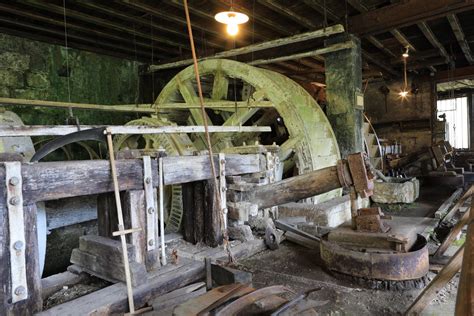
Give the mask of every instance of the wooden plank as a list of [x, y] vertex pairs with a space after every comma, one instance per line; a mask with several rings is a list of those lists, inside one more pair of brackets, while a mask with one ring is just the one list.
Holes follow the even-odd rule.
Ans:
[[194, 233], [194, 221], [195, 223], [194, 216], [195, 212], [194, 211], [194, 183], [190, 182], [191, 183], [186, 183], [182, 184], [183, 206], [183, 214], [182, 225], [183, 229], [182, 231], [184, 240], [191, 243], [195, 244]]
[[[165, 177], [164, 181], [165, 185], [192, 182], [210, 179], [212, 175], [208, 156], [191, 156], [169, 157], [164, 158], [163, 163], [165, 172], [164, 177]], [[260, 155], [238, 155], [226, 154], [226, 167], [225, 171], [227, 176], [242, 174], [259, 172], [264, 170], [260, 163]], [[218, 157], [214, 156], [215, 166], [219, 163]]]
[[422, 0], [412, 0], [410, 1], [405, 1], [382, 7], [378, 9], [369, 11], [349, 18], [348, 22], [349, 24], [348, 29], [353, 33], [359, 35], [382, 33], [389, 30], [415, 24], [421, 21], [426, 21], [445, 16], [448, 14], [465, 11], [473, 8], [472, 1], [448, 0], [432, 0], [428, 1]]
[[[142, 113], [155, 114], [157, 111], [174, 109], [179, 110], [200, 109], [200, 105], [196, 103], [172, 103], [150, 104], [134, 104], [112, 105], [91, 104], [85, 103], [61, 102], [38, 100], [7, 98], [0, 98], [0, 105], [15, 105], [37, 107], [68, 108], [83, 110], [112, 111], [110, 112], [123, 112]], [[205, 105], [206, 108], [214, 109], [229, 110], [235, 109], [236, 105], [236, 101], [228, 101], [222, 100], [216, 101], [206, 100]], [[237, 108], [273, 108], [274, 106], [270, 101], [254, 101], [250, 100], [249, 102], [245, 101], [237, 101]]]
[[[31, 164], [22, 164], [23, 190], [23, 198], [26, 203], [31, 203], [39, 201], [54, 200], [63, 198], [104, 193], [113, 191], [113, 184], [111, 179], [110, 164], [105, 160], [42, 162]], [[165, 185], [183, 183], [211, 179], [212, 175], [207, 156], [182, 156], [178, 157], [164, 157]], [[143, 164], [141, 159], [126, 159], [116, 161], [120, 191], [143, 189]], [[226, 175], [232, 175], [259, 172], [263, 170], [258, 155], [226, 155]], [[152, 160], [153, 186], [158, 186], [157, 162]], [[5, 171], [4, 166], [0, 166], [0, 177], [5, 177]], [[218, 160], [217, 154], [214, 158], [217, 164]]]
[[[80, 125], [80, 131], [102, 127], [107, 128], [113, 135], [122, 134], [169, 134], [192, 133], [205, 133], [205, 129], [204, 126], [162, 126], [158, 127], [137, 125], [119, 126], [100, 126]], [[62, 136], [76, 132], [79, 130], [77, 126], [67, 125], [24, 125], [20, 126], [4, 125], [0, 127], [0, 137], [21, 137], [44, 136]], [[209, 126], [209, 133], [238, 133], [271, 132], [271, 127], [267, 126]]]
[[464, 252], [460, 277], [456, 302], [455, 315], [474, 315], [474, 212], [472, 211], [474, 206], [474, 201], [472, 201], [466, 240], [464, 246]]
[[41, 290], [42, 298], [45, 299], [56, 292], [60, 290], [65, 286], [71, 286], [81, 282], [87, 279], [88, 275], [84, 273], [77, 274], [68, 271], [52, 275], [41, 280]]
[[[146, 225], [146, 213], [144, 191], [142, 190], [130, 190], [125, 192], [123, 200], [124, 223], [126, 227], [140, 228], [141, 230], [138, 232], [126, 235], [127, 242], [134, 248], [134, 260], [139, 263], [147, 263], [147, 256]], [[152, 268], [147, 265], [147, 271]]]
[[461, 231], [464, 226], [469, 223], [470, 210], [467, 210], [453, 228], [446, 238], [438, 248], [434, 254], [433, 257], [438, 257], [442, 256], [449, 247], [454, 241], [456, 237]]
[[221, 285], [237, 283], [243, 284], [252, 285], [252, 273], [236, 269], [231, 268], [216, 264], [211, 264], [211, 270], [212, 280], [217, 284]]
[[204, 183], [205, 182], [201, 181], [194, 184], [194, 237], [195, 243], [199, 243], [204, 241], [204, 226], [205, 216], [204, 201], [205, 197], [204, 190]]
[[249, 62], [248, 64], [256, 66], [259, 65], [274, 63], [285, 61], [311, 57], [322, 55], [329, 53], [338, 51], [340, 50], [353, 48], [353, 42], [346, 42], [332, 45], [322, 48], [306, 52], [294, 54], [290, 55], [266, 59], [261, 59]]
[[452, 258], [447, 265], [443, 268], [423, 291], [419, 295], [413, 303], [412, 303], [404, 314], [405, 315], [419, 315], [423, 310], [432, 300], [438, 291], [442, 289], [454, 276], [461, 268], [464, 247], [461, 247]]
[[447, 222], [451, 220], [452, 218], [463, 205], [470, 197], [471, 199], [474, 192], [474, 185], [471, 185], [470, 187], [456, 203], [446, 215], [442, 218], [442, 222]]
[[466, 40], [465, 36], [460, 23], [456, 15], [454, 14], [449, 14], [447, 17], [449, 23], [458, 42], [458, 43], [462, 50], [468, 63], [471, 65], [474, 63], [474, 59], [469, 45]]
[[447, 215], [450, 208], [454, 201], [460, 197], [463, 191], [463, 188], [457, 188], [459, 189], [455, 190], [447, 200], [445, 200], [435, 213], [435, 218], [441, 219], [445, 217]]
[[[153, 297], [167, 293], [201, 279], [204, 277], [204, 264], [201, 262], [191, 261], [184, 258], [180, 258], [180, 265], [168, 265], [158, 270], [154, 276], [149, 278], [147, 282], [134, 289], [134, 301], [137, 308], [141, 308]], [[124, 284], [119, 283], [54, 307], [50, 309], [38, 314], [38, 316], [47, 316], [66, 315], [70, 316], [97, 315], [106, 315], [114, 313], [123, 313], [127, 311], [127, 299], [126, 288]]]
[[[218, 53], [212, 56], [199, 59], [199, 61], [215, 58], [225, 58], [267, 49], [291, 44], [316, 38], [324, 37], [335, 34], [344, 32], [344, 27], [339, 24], [336, 25], [310, 32], [295, 35], [290, 37], [277, 39], [234, 49]], [[159, 65], [152, 65], [149, 67], [149, 71], [155, 71], [185, 66], [189, 65], [193, 63], [193, 59], [187, 59], [181, 61], [168, 63]]]

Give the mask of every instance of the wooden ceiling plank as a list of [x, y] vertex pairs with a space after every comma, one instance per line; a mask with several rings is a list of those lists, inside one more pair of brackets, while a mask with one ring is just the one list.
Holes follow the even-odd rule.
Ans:
[[263, 25], [272, 30], [281, 34], [275, 34], [279, 36], [283, 34], [284, 36], [292, 35], [291, 31], [283, 25], [274, 20], [269, 17], [262, 15], [258, 14], [258, 12], [253, 12], [235, 2], [233, 3], [227, 0], [211, 0], [214, 2], [219, 3], [224, 6], [228, 7], [233, 6], [234, 9], [238, 11], [254, 17], [256, 23]]
[[258, 0], [258, 3], [268, 8], [277, 13], [281, 14], [303, 26], [309, 29], [316, 29], [322, 26], [314, 23], [309, 19], [297, 14], [293, 11], [289, 9], [287, 5], [283, 5], [273, 0]]
[[[174, 53], [179, 55], [180, 51], [179, 50], [175, 50], [174, 47], [186, 47], [185, 42], [181, 43], [165, 39], [161, 37], [152, 36], [148, 34], [135, 30], [127, 26], [88, 14], [70, 9], [66, 7], [66, 15], [80, 20], [89, 23], [101, 26], [106, 28], [131, 34], [131, 35], [149, 39], [163, 45], [169, 45], [173, 48], [168, 48], [160, 46], [156, 47], [157, 50], [166, 51]], [[30, 0], [24, 3], [34, 7], [46, 10], [59, 14], [64, 15], [64, 9], [62, 6], [56, 5], [50, 2], [46, 3], [39, 1]]]
[[316, 11], [324, 17], [324, 13], [326, 10], [326, 16], [328, 20], [331, 20], [337, 22], [340, 20], [340, 17], [326, 8], [325, 9], [324, 2], [320, 0], [303, 0], [303, 3], [312, 9]]
[[419, 22], [421, 23], [417, 23], [417, 25], [427, 39], [431, 44], [433, 47], [437, 48], [442, 56], [446, 59], [446, 63], [448, 63], [450, 59], [449, 55], [444, 47], [439, 41], [426, 22]]
[[369, 11], [349, 18], [349, 31], [358, 35], [371, 35], [388, 31], [392, 29], [412, 25], [445, 16], [448, 14], [474, 9], [474, 4], [472, 1], [454, 0], [411, 0], [409, 1], [403, 1], [374, 10]]
[[[64, 28], [64, 23], [63, 19], [58, 20], [53, 18], [43, 16], [43, 15], [25, 10], [24, 8], [16, 8], [4, 3], [0, 3], [0, 12], [4, 12], [38, 21]], [[84, 27], [75, 23], [76, 22], [68, 21], [67, 25], [68, 29], [89, 34], [93, 34], [98, 37], [101, 38], [124, 42], [124, 44], [130, 43], [130, 40], [126, 38], [112, 34], [103, 32], [98, 30]], [[151, 44], [139, 41], [135, 41], [136, 46], [143, 47], [151, 49]]]
[[[54, 29], [43, 26], [37, 23], [32, 23], [12, 18], [2, 17], [0, 23], [7, 23], [13, 26], [20, 26], [31, 30], [53, 34], [59, 37], [64, 37], [64, 31], [60, 29]], [[79, 35], [74, 34], [70, 32], [68, 35], [68, 39], [78, 40], [84, 42], [89, 43], [95, 46], [99, 46], [106, 47], [113, 50], [120, 50], [132, 54], [137, 53], [137, 55], [148, 55], [142, 53], [136, 52], [131, 48], [121, 46], [102, 41], [98, 41], [90, 38]], [[157, 57], [161, 57], [158, 54]], [[61, 44], [64, 45], [64, 42]]]
[[465, 38], [465, 36], [459, 21], [456, 15], [454, 14], [449, 14], [447, 17], [449, 23], [454, 33], [459, 45], [461, 48], [469, 64], [472, 65], [474, 61], [471, 50]]
[[[188, 36], [184, 29], [181, 31], [176, 30], [175, 26], [170, 26], [166, 27], [156, 23], [133, 16], [129, 15], [118, 10], [114, 9], [114, 6], [105, 6], [95, 2], [83, 0], [76, 0], [76, 2], [82, 6], [90, 8], [95, 10], [101, 12], [108, 14], [112, 16], [119, 17], [124, 20], [140, 25], [157, 30], [162, 32], [166, 32], [172, 34], [172, 36], [176, 36], [187, 40]], [[207, 40], [205, 44], [214, 47], [221, 47], [221, 45], [211, 40]], [[200, 38], [195, 38], [196, 42], [200, 42]]]

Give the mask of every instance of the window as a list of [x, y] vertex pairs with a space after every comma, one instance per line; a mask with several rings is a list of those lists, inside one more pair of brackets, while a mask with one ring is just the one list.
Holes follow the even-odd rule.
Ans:
[[469, 148], [469, 125], [468, 106], [467, 97], [459, 97], [450, 99], [442, 100], [437, 100], [437, 112], [438, 116], [445, 114], [447, 123], [447, 139], [454, 148]]

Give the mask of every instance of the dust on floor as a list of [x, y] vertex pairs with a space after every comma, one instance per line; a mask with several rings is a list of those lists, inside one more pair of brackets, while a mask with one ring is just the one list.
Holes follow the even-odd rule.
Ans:
[[[301, 293], [316, 288], [321, 289], [310, 294], [309, 298], [320, 302], [320, 306], [316, 309], [319, 315], [401, 315], [422, 290], [417, 288], [404, 291], [391, 291], [373, 290], [363, 287], [345, 279], [339, 279], [324, 269], [318, 251], [305, 248], [286, 241], [281, 244], [279, 249], [273, 251], [267, 250], [244, 260], [240, 260], [237, 264], [239, 268], [253, 273], [253, 285], [258, 288], [274, 285], [285, 285], [297, 293]], [[456, 277], [444, 288], [427, 308], [423, 314], [428, 315], [454, 315], [454, 303], [457, 290], [458, 277]], [[434, 274], [430, 273], [429, 278], [433, 278]]]

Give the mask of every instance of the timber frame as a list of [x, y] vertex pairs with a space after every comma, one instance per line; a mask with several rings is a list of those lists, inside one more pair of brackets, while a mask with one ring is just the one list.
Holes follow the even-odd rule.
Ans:
[[[5, 284], [0, 295], [0, 305], [2, 310], [14, 315], [31, 314], [42, 310], [41, 278], [40, 274], [36, 230], [36, 202], [79, 196], [109, 193], [113, 191], [110, 163], [104, 160], [85, 161], [39, 162], [34, 163], [6, 162], [0, 166], [0, 176], [6, 185], [1, 186], [0, 213], [0, 250], [1, 276]], [[181, 264], [166, 266], [159, 269], [159, 246], [147, 247], [146, 237], [149, 229], [153, 229], [152, 236], [158, 236], [157, 225], [147, 225], [146, 178], [151, 177], [151, 188], [157, 188], [159, 184], [158, 153], [149, 162], [150, 168], [145, 170], [143, 158], [117, 159], [116, 164], [120, 191], [125, 193], [127, 203], [124, 208], [129, 226], [137, 227], [142, 230], [133, 234], [128, 241], [131, 245], [135, 261], [143, 264], [148, 272], [144, 283], [137, 284], [135, 295], [142, 297], [149, 297], [150, 293], [160, 294], [201, 278], [204, 270], [201, 263], [182, 259]], [[207, 156], [181, 156], [179, 157], [163, 157], [163, 181], [165, 185], [204, 181], [212, 177]], [[266, 159], [264, 155], [252, 154], [245, 155], [228, 154], [215, 156], [216, 164], [221, 161], [226, 176], [235, 176], [243, 174], [258, 173], [266, 170]], [[117, 284], [100, 291], [119, 291], [114, 307], [111, 311], [124, 311], [120, 300], [125, 293], [124, 284]], [[104, 218], [99, 208], [99, 234], [107, 239], [112, 237], [110, 230], [104, 234], [104, 225], [110, 225], [110, 219]], [[73, 254], [74, 260], [80, 260], [81, 251], [85, 250], [81, 247]], [[10, 259], [16, 256], [26, 262], [23, 266], [16, 260], [10, 265]], [[11, 214], [20, 212], [22, 206], [23, 218], [16, 218]], [[9, 223], [16, 223], [15, 231], [8, 227]], [[158, 286], [164, 279], [168, 280], [167, 286]], [[24, 242], [18, 243], [22, 231]], [[184, 272], [173, 275], [176, 269]], [[83, 240], [80, 245], [86, 245], [87, 240]], [[138, 298], [138, 304], [145, 303]], [[108, 249], [116, 247], [112, 243]], [[25, 269], [23, 273], [17, 269]]]

